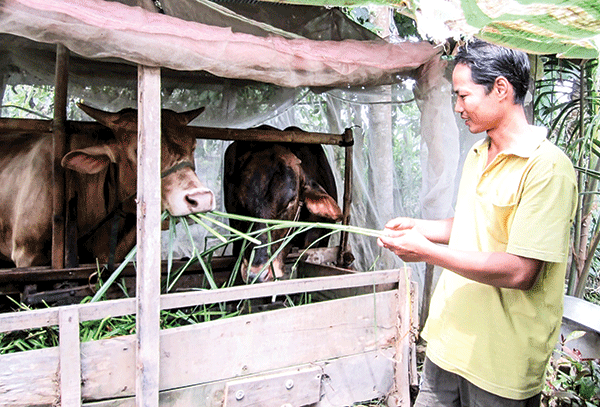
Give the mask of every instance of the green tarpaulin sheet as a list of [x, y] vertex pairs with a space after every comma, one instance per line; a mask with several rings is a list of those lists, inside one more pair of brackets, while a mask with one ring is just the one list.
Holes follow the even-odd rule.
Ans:
[[600, 46], [600, 0], [365, 0], [275, 0], [279, 3], [331, 6], [352, 6], [377, 4], [393, 7], [399, 12], [411, 16], [416, 20], [420, 32], [441, 41], [448, 37], [475, 36], [496, 43], [525, 51], [534, 54], [554, 54], [564, 58], [582, 58], [587, 59], [598, 58]]

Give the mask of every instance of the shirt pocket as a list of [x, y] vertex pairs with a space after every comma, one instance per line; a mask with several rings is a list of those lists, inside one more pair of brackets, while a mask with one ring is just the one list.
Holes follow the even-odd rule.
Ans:
[[478, 210], [481, 215], [479, 218], [485, 225], [485, 230], [490, 237], [488, 250], [498, 251], [505, 250], [508, 243], [510, 231], [517, 204], [513, 194], [505, 197], [495, 196], [478, 196]]

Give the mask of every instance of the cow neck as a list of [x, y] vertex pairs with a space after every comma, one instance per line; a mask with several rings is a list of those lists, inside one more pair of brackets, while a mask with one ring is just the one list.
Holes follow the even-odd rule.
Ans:
[[[123, 209], [124, 203], [136, 197], [137, 193], [136, 191], [123, 200], [119, 200], [118, 168], [115, 168], [114, 173], [115, 195], [116, 204], [113, 209], [109, 211], [105, 217], [92, 228], [82, 236], [78, 238], [78, 246], [89, 239], [92, 235], [107, 223], [112, 220], [111, 230], [111, 234], [109, 242], [109, 256], [107, 266], [109, 272], [113, 272], [115, 263], [116, 249], [118, 243], [119, 229], [120, 231], [122, 221], [126, 218], [127, 213]], [[195, 166], [191, 161], [185, 160], [174, 165], [161, 173], [161, 179], [184, 168], [190, 168], [195, 172]], [[110, 201], [110, 195], [105, 192], [106, 203]], [[299, 216], [301, 206], [296, 215], [296, 221]], [[109, 178], [107, 173], [107, 178]]]
[[[96, 232], [110, 221], [112, 221], [109, 243], [109, 250], [107, 266], [109, 273], [114, 270], [115, 259], [119, 233], [122, 222], [128, 216], [123, 208], [125, 203], [136, 196], [136, 192], [132, 193], [124, 199], [120, 200], [119, 180], [118, 167], [112, 164], [107, 173], [105, 180], [105, 191], [104, 191], [107, 213], [99, 222], [84, 234], [78, 238], [78, 246], [80, 246], [93, 236]], [[114, 185], [114, 199], [111, 195], [111, 181]], [[111, 201], [116, 202], [113, 206]]]

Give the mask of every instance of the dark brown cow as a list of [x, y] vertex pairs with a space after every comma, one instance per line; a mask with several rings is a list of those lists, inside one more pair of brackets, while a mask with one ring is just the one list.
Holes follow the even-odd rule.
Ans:
[[[72, 134], [67, 154], [62, 159], [62, 164], [69, 172], [69, 201], [75, 198], [78, 234], [85, 237], [80, 240], [80, 260], [86, 262], [97, 258], [103, 263], [109, 258], [109, 241], [113, 222], [104, 222], [107, 216], [117, 211], [124, 215], [114, 256], [117, 261], [122, 260], [135, 244], [135, 198], [137, 174], [137, 110], [125, 109], [116, 113], [108, 113], [83, 105], [79, 105], [85, 112], [108, 128], [91, 134]], [[0, 254], [6, 259], [11, 260], [19, 267], [23, 267], [48, 264], [51, 240], [52, 192], [52, 135], [28, 134], [17, 134], [2, 137], [3, 147], [0, 157]], [[202, 108], [183, 113], [162, 110], [162, 206], [176, 216], [215, 209], [214, 194], [200, 182], [194, 171], [194, 151], [196, 140], [180, 130], [202, 112]]]
[[[337, 203], [337, 194], [334, 177], [321, 145], [281, 143], [245, 142], [236, 141], [226, 149], [224, 164], [224, 196], [226, 211], [232, 213], [266, 219], [273, 219], [327, 222], [333, 222], [341, 219], [342, 213]], [[276, 252], [280, 244], [273, 244], [268, 251], [266, 247], [258, 248], [250, 243], [243, 255], [241, 274], [245, 282], [266, 281], [282, 277], [284, 273], [284, 261], [292, 246], [287, 245], [269, 266], [265, 267], [272, 253]], [[313, 229], [295, 239], [294, 244], [301, 248], [306, 248], [327, 232], [322, 229]], [[250, 227], [249, 223], [230, 219], [230, 226], [245, 232]], [[279, 229], [271, 233], [271, 241], [275, 242], [289, 233], [287, 229]], [[243, 243], [239, 240], [234, 246], [234, 254], [239, 255]], [[315, 246], [327, 246], [327, 239], [322, 239]], [[258, 239], [266, 243], [269, 237], [263, 233]], [[252, 265], [248, 265], [252, 250], [254, 250]], [[264, 228], [265, 224], [255, 224], [254, 229]]]

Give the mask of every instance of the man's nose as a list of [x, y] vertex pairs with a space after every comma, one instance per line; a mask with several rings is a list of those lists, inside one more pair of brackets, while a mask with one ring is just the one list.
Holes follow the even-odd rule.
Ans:
[[455, 103], [454, 110], [455, 112], [460, 113], [461, 113], [463, 109], [458, 100]]

